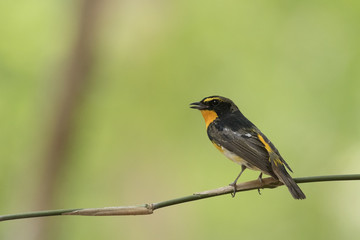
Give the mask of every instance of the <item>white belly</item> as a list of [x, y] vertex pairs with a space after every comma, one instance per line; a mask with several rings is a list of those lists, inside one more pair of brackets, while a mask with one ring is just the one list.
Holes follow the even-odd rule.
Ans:
[[249, 164], [248, 162], [243, 159], [232, 152], [222, 147], [221, 148], [221, 149], [223, 153], [227, 158], [240, 165], [244, 165], [248, 168], [254, 170], [261, 171], [261, 170], [254, 166]]

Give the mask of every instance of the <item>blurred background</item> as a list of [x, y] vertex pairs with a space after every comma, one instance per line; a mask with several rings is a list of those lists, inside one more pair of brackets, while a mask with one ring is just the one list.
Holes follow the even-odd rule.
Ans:
[[[359, 173], [360, 165], [360, 44], [360, 1], [203, 1], [128, 0], [46, 1], [32, 0], [6, 1], [0, 1], [0, 215], [51, 209], [120, 206], [157, 202], [227, 185], [237, 176], [241, 168], [223, 156], [208, 141], [201, 113], [189, 108], [189, 104], [210, 95], [222, 95], [232, 99], [247, 117], [255, 123], [275, 144], [294, 171], [293, 177]], [[229, 195], [184, 204], [162, 209], [149, 216], [123, 217], [84, 217], [68, 216], [10, 221], [0, 223], [0, 239], [220, 239], [353, 239], [360, 234], [360, 210], [356, 203], [360, 202], [360, 182], [302, 183], [307, 200], [295, 201], [284, 186], [278, 189], [238, 193], [234, 199]], [[254, 180], [258, 172], [246, 171], [239, 181]]]

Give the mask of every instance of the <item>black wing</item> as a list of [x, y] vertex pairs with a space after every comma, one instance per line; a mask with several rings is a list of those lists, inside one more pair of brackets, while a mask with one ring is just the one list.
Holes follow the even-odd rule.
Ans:
[[271, 164], [269, 161], [269, 154], [266, 149], [264, 145], [258, 138], [257, 128], [252, 128], [251, 130], [240, 128], [236, 129], [236, 131], [229, 127], [225, 126], [219, 126], [215, 120], [207, 129], [208, 135], [211, 141], [216, 144], [223, 147], [229, 151], [234, 153], [239, 156], [246, 161], [251, 165], [256, 167], [262, 171], [274, 177], [276, 177], [272, 169]]

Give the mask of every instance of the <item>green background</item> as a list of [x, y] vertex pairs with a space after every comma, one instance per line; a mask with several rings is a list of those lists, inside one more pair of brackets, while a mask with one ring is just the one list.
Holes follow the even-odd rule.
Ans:
[[[189, 108], [189, 104], [210, 95], [222, 95], [232, 99], [247, 117], [259, 127], [275, 144], [294, 171], [293, 177], [321, 175], [359, 173], [360, 165], [360, 1], [226, 1], [222, 0], [206, 1], [127, 0], [123, 1], [106, 1], [102, 4], [92, 47], [93, 62], [84, 96], [76, 112], [68, 149], [67, 162], [56, 185], [54, 209], [117, 206], [157, 202], [227, 185], [236, 177], [240, 168], [220, 154], [208, 141], [201, 113]], [[41, 210], [37, 193], [42, 188], [43, 156], [48, 143], [56, 99], [61, 89], [62, 76], [72, 51], [81, 4], [74, 1], [6, 1], [0, 3], [0, 215]], [[233, 200], [229, 195], [184, 204], [162, 209], [149, 216], [105, 217], [49, 217], [41, 220], [52, 225], [46, 239], [295, 239], [353, 239], [360, 235], [360, 185], [356, 182], [301, 184], [308, 199], [295, 202], [285, 187], [272, 190], [263, 190], [261, 196], [255, 191], [240, 193]], [[41, 239], [36, 226], [41, 223], [40, 219], [28, 219], [0, 223], [0, 239]], [[246, 171], [239, 181], [253, 180], [258, 176], [258, 172]]]

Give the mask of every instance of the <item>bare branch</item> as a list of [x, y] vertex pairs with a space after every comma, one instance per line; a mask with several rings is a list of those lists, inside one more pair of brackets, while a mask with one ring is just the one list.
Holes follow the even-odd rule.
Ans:
[[[145, 215], [152, 214], [157, 209], [183, 203], [217, 196], [232, 193], [234, 188], [231, 186], [225, 186], [216, 189], [195, 193], [191, 195], [183, 197], [155, 203], [132, 206], [110, 207], [100, 208], [76, 209], [56, 210], [34, 212], [0, 216], [0, 221], [28, 218], [43, 217], [47, 216], [70, 215], [95, 216], [108, 216], [131, 215]], [[238, 192], [266, 188], [275, 188], [284, 185], [280, 182], [272, 177], [262, 179], [262, 184], [260, 181], [256, 180], [240, 183], [236, 185], [236, 191]], [[337, 181], [360, 180], [360, 174], [352, 174], [348, 175], [339, 175], [317, 176], [298, 178], [294, 178], [295, 182], [300, 183], [320, 182], [327, 181]]]

